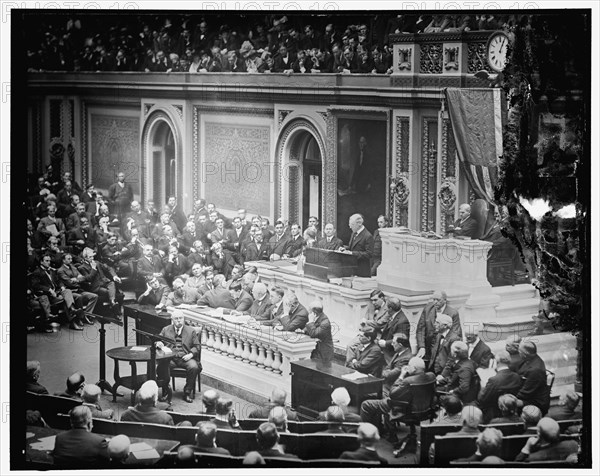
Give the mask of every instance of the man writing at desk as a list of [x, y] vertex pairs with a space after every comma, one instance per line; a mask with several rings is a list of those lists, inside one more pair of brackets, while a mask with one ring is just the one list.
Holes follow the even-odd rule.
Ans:
[[184, 401], [191, 404], [193, 401], [191, 395], [193, 391], [198, 374], [202, 369], [201, 365], [198, 361], [199, 357], [200, 342], [197, 333], [192, 327], [185, 325], [183, 312], [179, 310], [174, 310], [171, 316], [172, 324], [163, 328], [159, 335], [169, 338], [175, 341], [175, 345], [170, 343], [165, 344], [157, 340], [156, 345], [159, 350], [168, 347], [173, 351], [173, 358], [169, 360], [161, 360], [158, 365], [157, 370], [158, 377], [163, 383], [163, 397], [160, 401], [166, 401], [170, 402], [172, 393], [169, 383], [170, 381], [170, 369], [176, 367], [182, 367], [186, 369], [186, 383], [184, 389]]

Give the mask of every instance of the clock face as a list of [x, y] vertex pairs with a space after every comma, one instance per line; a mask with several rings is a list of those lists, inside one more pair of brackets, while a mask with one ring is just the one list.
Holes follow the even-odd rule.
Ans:
[[496, 72], [500, 72], [504, 69], [507, 57], [507, 52], [509, 41], [508, 37], [503, 33], [495, 33], [490, 39], [487, 46], [487, 58], [489, 66]]

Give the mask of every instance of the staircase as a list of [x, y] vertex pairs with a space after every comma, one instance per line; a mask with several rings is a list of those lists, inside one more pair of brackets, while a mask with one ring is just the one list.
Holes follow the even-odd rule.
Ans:
[[503, 341], [509, 336], [517, 334], [523, 337], [529, 334], [535, 327], [535, 323], [532, 317], [538, 314], [540, 298], [536, 289], [530, 284], [521, 284], [513, 286], [502, 286], [493, 288], [493, 293], [500, 297], [500, 303], [496, 308], [496, 319], [490, 322], [484, 324], [483, 340], [490, 341]]

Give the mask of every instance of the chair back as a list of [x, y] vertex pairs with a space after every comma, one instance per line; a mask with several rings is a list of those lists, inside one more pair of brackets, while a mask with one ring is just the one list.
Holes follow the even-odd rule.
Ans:
[[171, 440], [177, 440], [176, 427], [167, 425], [148, 423], [120, 421], [121, 422], [114, 422], [115, 434], [124, 434], [131, 437]]
[[500, 423], [481, 425], [479, 427], [480, 431], [482, 431], [486, 428], [495, 428], [501, 431], [504, 436], [517, 435], [521, 435], [525, 432], [526, 428], [524, 422], [511, 422], [509, 423]]
[[[201, 467], [221, 468], [242, 466], [243, 456], [235, 456], [211, 453], [194, 452], [195, 459], [195, 463], [194, 467], [200, 466]], [[163, 466], [172, 467], [177, 457], [177, 448], [172, 451], [168, 451], [164, 453], [163, 458], [164, 463]]]
[[[288, 421], [288, 428], [291, 433], [303, 434], [307, 434], [327, 431], [329, 428], [329, 422], [323, 421]], [[349, 422], [345, 422], [342, 426], [344, 430], [348, 433], [356, 434], [358, 429], [359, 423]]]
[[179, 427], [175, 427], [175, 438], [173, 438], [183, 444], [195, 445], [196, 440], [197, 427]]
[[435, 450], [434, 465], [446, 465], [452, 460], [468, 457], [474, 454], [476, 450], [476, 441], [477, 435], [462, 435], [458, 436], [452, 435], [435, 435], [434, 440]]
[[[68, 414], [72, 408], [82, 404], [80, 401], [69, 398], [59, 396], [42, 394], [37, 394], [27, 391], [26, 394], [26, 409], [35, 410], [40, 411], [42, 417], [50, 427], [54, 428], [61, 424], [61, 419], [57, 419], [57, 414]], [[70, 429], [70, 422], [68, 427]]]
[[446, 433], [458, 431], [461, 429], [462, 425], [452, 424], [436, 424], [432, 425], [421, 425], [421, 443], [420, 464], [424, 465], [428, 465], [428, 454], [429, 448], [434, 441], [435, 435], [445, 435]]
[[300, 446], [299, 451], [295, 453], [290, 450], [285, 450], [298, 456], [303, 459], [319, 459], [338, 458], [345, 451], [356, 451], [360, 446], [357, 435], [351, 434], [312, 434], [298, 435]]
[[410, 414], [419, 421], [422, 421], [431, 418], [433, 411], [434, 413], [435, 391], [435, 380], [429, 383], [419, 384], [410, 384], [412, 399], [410, 410]]
[[[528, 439], [534, 435], [530, 434], [525, 434], [523, 435], [512, 435], [503, 437], [501, 454], [501, 458], [506, 462], [513, 461], [525, 445]], [[561, 435], [561, 440], [578, 440], [579, 435]]]
[[175, 424], [177, 424], [183, 421], [189, 421], [192, 425], [196, 425], [202, 421], [207, 421], [215, 417], [215, 415], [211, 415], [203, 413], [184, 413], [169, 411], [166, 412], [172, 417]]
[[559, 424], [561, 434], [562, 433], [566, 433], [567, 429], [572, 426], [581, 425], [582, 423], [582, 419], [575, 419], [571, 420], [560, 420], [556, 422]]
[[[248, 418], [246, 419], [238, 419], [238, 422], [242, 430], [256, 431], [261, 424], [267, 422], [269, 419], [253, 418]], [[292, 423], [288, 421], [288, 428], [290, 423]]]

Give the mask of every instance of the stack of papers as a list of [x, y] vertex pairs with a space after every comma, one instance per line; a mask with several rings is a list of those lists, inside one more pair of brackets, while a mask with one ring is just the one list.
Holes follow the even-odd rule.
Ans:
[[129, 350], [134, 351], [143, 351], [147, 350], [148, 347], [144, 346], [134, 346]]
[[47, 437], [40, 438], [38, 442], [31, 443], [30, 447], [35, 450], [44, 451], [50, 451], [54, 449], [56, 436], [55, 435]]
[[223, 314], [223, 320], [235, 324], [247, 324], [251, 318], [251, 316], [247, 315], [227, 315]]
[[134, 456], [138, 460], [159, 458], [160, 456], [158, 452], [152, 447], [148, 444], [144, 442], [136, 443], [130, 445], [130, 451]]
[[341, 378], [354, 381], [355, 380], [362, 378], [368, 377], [368, 375], [366, 374], [361, 373], [357, 371], [355, 371], [355, 372], [347, 374], [342, 375]]

